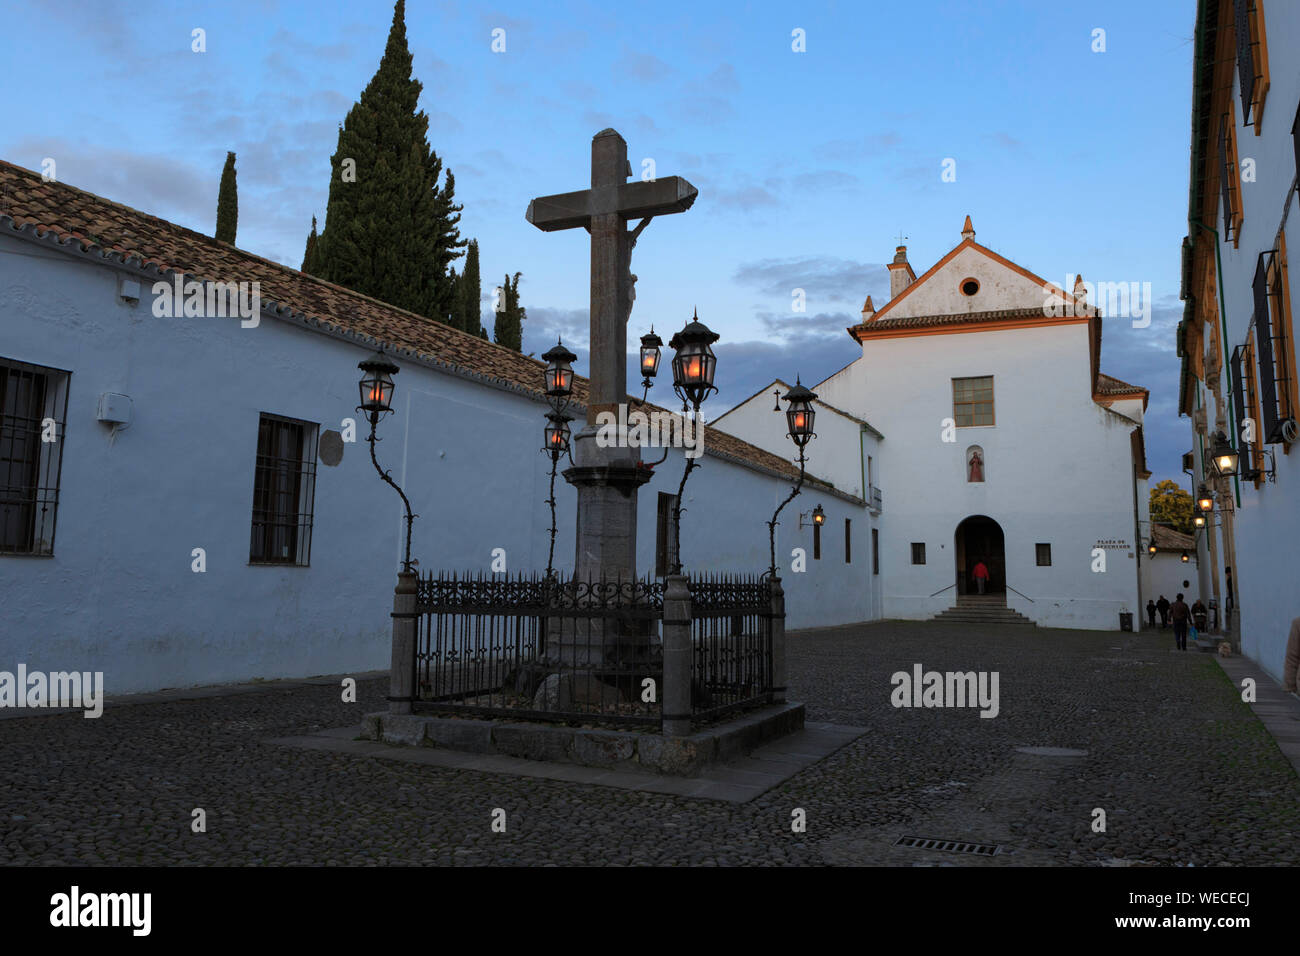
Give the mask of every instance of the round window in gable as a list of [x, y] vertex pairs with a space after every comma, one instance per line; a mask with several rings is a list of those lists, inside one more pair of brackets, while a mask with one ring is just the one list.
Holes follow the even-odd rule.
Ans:
[[969, 297], [974, 295], [979, 291], [980, 285], [978, 281], [974, 278], [966, 278], [961, 282], [960, 287], [962, 294]]

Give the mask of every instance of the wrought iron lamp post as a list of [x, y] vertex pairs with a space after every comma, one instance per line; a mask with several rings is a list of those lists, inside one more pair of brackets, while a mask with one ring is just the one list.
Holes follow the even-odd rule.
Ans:
[[567, 349], [557, 339], [557, 344], [541, 356], [547, 364], [544, 373], [544, 392], [552, 410], [546, 416], [548, 423], [544, 429], [544, 447], [540, 450], [551, 458], [551, 465], [548, 503], [551, 513], [550, 543], [546, 576], [549, 581], [554, 576], [553, 565], [554, 549], [557, 532], [555, 482], [559, 458], [566, 454], [572, 463], [569, 422], [574, 419], [565, 412], [571, 399], [573, 387], [572, 363], [577, 356]]
[[555, 487], [558, 462], [561, 456], [567, 454], [572, 462], [569, 423], [573, 418], [564, 412], [551, 412], [547, 416], [548, 423], [544, 430], [545, 441], [542, 451], [550, 456], [551, 463], [548, 504], [550, 508], [551, 517], [550, 538], [546, 576], [548, 580], [554, 577], [553, 564], [555, 541], [557, 533]]
[[1202, 512], [1209, 512], [1213, 510], [1214, 504], [1214, 495], [1205, 484], [1200, 484], [1196, 498], [1196, 507]]
[[[806, 445], [815, 435], [814, 429], [815, 411], [812, 404], [817, 395], [802, 385], [797, 376], [796, 385], [783, 397], [788, 404], [786, 412], [788, 435], [795, 443], [799, 450], [799, 477], [790, 494], [777, 508], [768, 524], [770, 559], [769, 575], [774, 578], [778, 577], [775, 554], [775, 530], [780, 512], [800, 493], [806, 473]], [[814, 512], [814, 522], [821, 511], [820, 504]], [[824, 511], [820, 520], [824, 521]]]
[[[672, 366], [675, 392], [683, 403], [683, 412], [692, 411], [697, 429], [702, 427], [699, 416], [700, 405], [717, 388], [713, 385], [717, 359], [710, 346], [721, 337], [698, 320], [697, 310], [692, 320], [670, 338], [669, 346], [675, 350]], [[685, 484], [692, 470], [698, 466], [696, 457], [687, 459], [673, 510], [674, 525], [672, 574], [681, 575], [680, 544], [680, 521], [682, 498]]]
[[411, 573], [413, 563], [410, 557], [413, 516], [409, 500], [401, 488], [378, 462], [375, 449], [377, 425], [382, 416], [392, 411], [391, 402], [395, 386], [391, 377], [400, 370], [381, 350], [370, 358], [359, 363], [358, 368], [364, 373], [359, 383], [360, 403], [356, 410], [366, 413], [370, 423], [370, 431], [368, 439], [372, 461], [381, 478], [395, 489], [401, 498], [405, 507], [406, 532], [403, 565], [403, 572]]

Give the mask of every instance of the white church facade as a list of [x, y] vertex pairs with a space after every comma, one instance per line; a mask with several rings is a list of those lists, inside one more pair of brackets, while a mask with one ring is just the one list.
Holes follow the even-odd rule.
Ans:
[[[890, 269], [892, 297], [878, 311], [868, 297], [860, 323], [847, 330], [863, 349], [860, 358], [812, 388], [820, 402], [810, 468], [821, 477], [870, 501], [878, 482], [886, 491], [877, 497], [883, 617], [926, 620], [961, 604], [1002, 605], [1034, 623], [1050, 627], [1117, 629], [1126, 613], [1139, 628], [1146, 597], [1143, 540], [1148, 498], [1142, 423], [1148, 392], [1101, 373], [1101, 314], [1084, 301], [1082, 282], [1069, 294], [976, 242], [968, 217], [959, 244], [918, 278], [900, 245]], [[769, 388], [718, 419], [717, 426], [775, 452], [782, 438]], [[988, 573], [982, 601], [974, 568], [982, 561]]]

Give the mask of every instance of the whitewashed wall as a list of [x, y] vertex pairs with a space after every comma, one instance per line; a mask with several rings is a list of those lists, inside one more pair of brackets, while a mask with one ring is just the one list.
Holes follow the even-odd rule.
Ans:
[[[318, 422], [323, 432], [356, 415], [358, 363], [371, 349], [265, 315], [257, 328], [242, 329], [237, 319], [155, 319], [147, 293], [134, 308], [117, 299], [118, 270], [14, 237], [0, 237], [0, 357], [72, 371], [54, 557], [0, 556], [5, 611], [0, 636], [0, 668], [103, 670], [109, 694], [200, 684], [378, 669], [388, 666], [391, 604], [403, 533], [401, 499], [375, 475], [364, 440], [349, 445], [336, 468], [318, 464], [311, 567], [249, 566], [248, 553], [259, 412]], [[417, 518], [412, 549], [422, 569], [489, 570], [493, 548], [505, 548], [509, 571], [544, 569], [548, 540], [547, 459], [540, 453], [543, 404], [420, 365], [399, 356], [395, 413], [381, 424], [378, 456], [411, 498]], [[708, 455], [689, 485], [682, 551], [691, 569], [759, 572], [767, 566], [766, 519], [784, 482]], [[826, 563], [806, 575], [786, 575], [791, 626], [844, 623], [867, 616], [869, 599], [853, 576], [860, 567]], [[676, 453], [641, 494], [639, 548], [642, 571], [653, 572], [656, 490], [676, 491], [681, 459]], [[128, 394], [134, 402], [134, 421], [111, 441], [109, 430], [94, 419], [98, 396], [106, 390]], [[556, 566], [572, 567], [575, 492], [560, 478]], [[207, 572], [191, 572], [191, 550], [205, 548]], [[833, 520], [853, 506], [830, 498], [824, 503]]]
[[[1286, 0], [1260, 0], [1270, 56], [1270, 86], [1260, 127], [1237, 127], [1238, 158], [1255, 160], [1256, 181], [1242, 187], [1243, 219], [1240, 243], [1221, 242], [1223, 300], [1226, 305], [1226, 354], [1246, 340], [1254, 307], [1251, 288], [1259, 252], [1274, 248], [1277, 231], [1285, 214], [1292, 310], [1300, 309], [1300, 210], [1292, 184], [1297, 172], [1291, 128], [1300, 96], [1300, 73], [1291, 67], [1290, 55], [1300, 44], [1300, 5]], [[1276, 678], [1281, 676], [1290, 621], [1300, 616], [1300, 590], [1297, 586], [1296, 560], [1300, 550], [1300, 450], [1280, 445], [1269, 446], [1276, 456], [1276, 483], [1265, 483], [1257, 491], [1252, 483], [1240, 482], [1240, 503], [1235, 522], [1236, 564], [1233, 568], [1243, 651]], [[1238, 125], [1241, 121], [1238, 75], [1232, 70], [1232, 93]], [[1293, 369], [1298, 355], [1294, 341], [1290, 343]], [[1300, 329], [1300, 316], [1293, 315], [1293, 330]], [[1213, 429], [1213, 407], [1208, 418]], [[1228, 385], [1225, 361], [1224, 388]]]

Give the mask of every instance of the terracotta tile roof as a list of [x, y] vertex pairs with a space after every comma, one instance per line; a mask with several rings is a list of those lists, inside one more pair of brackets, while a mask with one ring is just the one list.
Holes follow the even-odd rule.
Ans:
[[[40, 174], [0, 160], [0, 227], [13, 230], [34, 229], [37, 235], [51, 233], [63, 242], [76, 241], [81, 249], [133, 265], [178, 272], [202, 281], [259, 281], [262, 300], [347, 334], [368, 338], [541, 398], [544, 364], [507, 348], [263, 258], [165, 220], [62, 183], [43, 181]], [[705, 427], [705, 450], [750, 466], [793, 477], [798, 473], [793, 463], [727, 434]], [[575, 375], [574, 401], [585, 408], [588, 398], [588, 380]]]
[[1140, 386], [1131, 385], [1105, 373], [1099, 373], [1096, 386], [1097, 393], [1103, 395], [1113, 395], [1147, 393], [1148, 390]]
[[1195, 550], [1195, 542], [1192, 536], [1175, 530], [1169, 527], [1158, 524], [1151, 524], [1151, 538], [1158, 550], [1181, 552], [1185, 550], [1190, 552]]
[[1042, 307], [996, 310], [976, 312], [915, 316], [871, 320], [849, 328], [850, 335], [856, 330], [868, 331], [873, 330], [913, 328], [917, 329], [980, 323], [993, 321], [1023, 319], [1039, 319], [1050, 318]]

